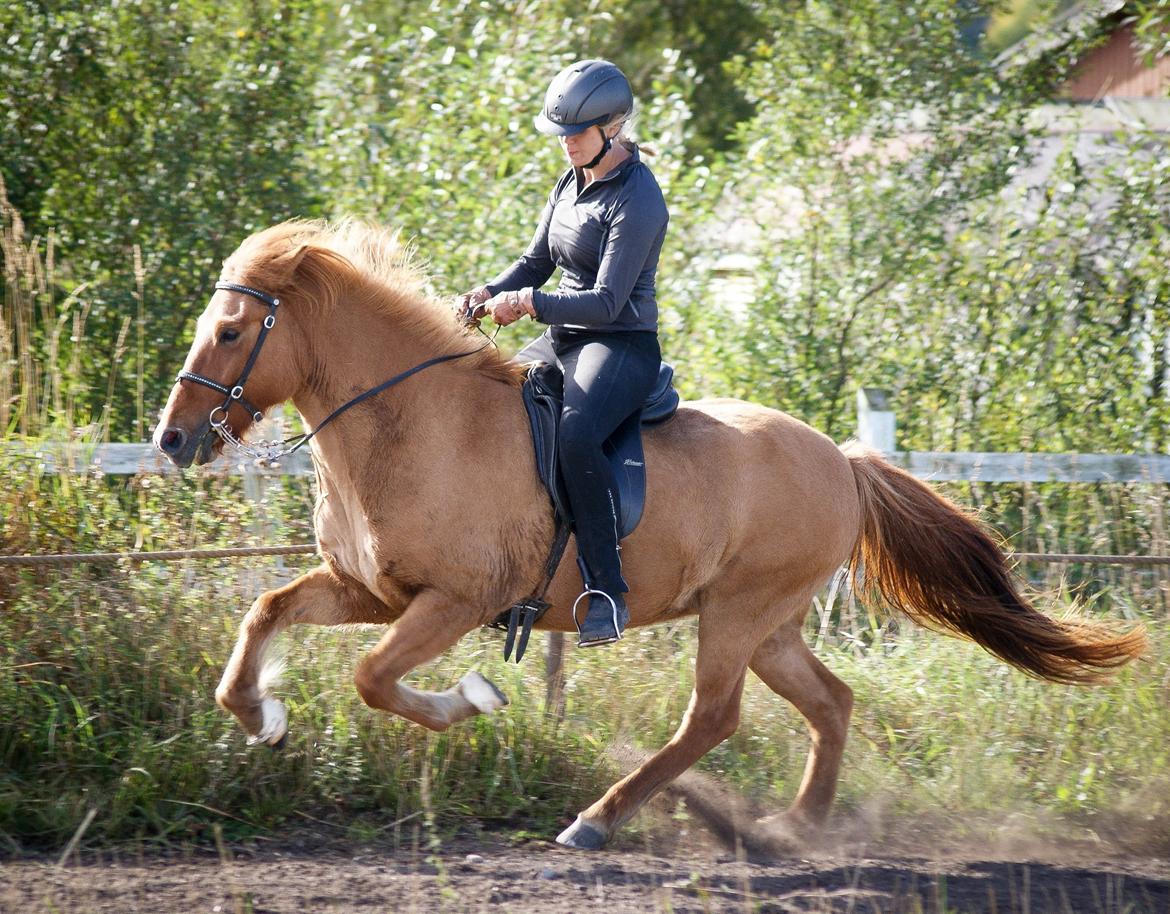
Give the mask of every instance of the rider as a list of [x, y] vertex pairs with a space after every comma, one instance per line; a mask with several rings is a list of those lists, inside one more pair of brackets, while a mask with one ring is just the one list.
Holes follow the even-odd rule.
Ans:
[[[579, 626], [579, 647], [618, 641], [630, 616], [622, 594], [629, 591], [621, 569], [614, 477], [601, 446], [624, 420], [640, 408], [656, 382], [661, 356], [657, 332], [655, 274], [669, 218], [662, 193], [650, 169], [639, 158], [639, 147], [621, 132], [633, 109], [632, 90], [623, 72], [611, 62], [595, 59], [579, 61], [560, 72], [551, 83], [535, 127], [542, 133], [557, 136], [570, 166], [551, 191], [535, 234], [526, 252], [500, 275], [462, 296], [462, 306], [491, 314], [496, 323], [504, 326], [526, 315], [550, 327], [519, 356], [557, 363], [565, 373], [564, 404], [558, 442], [560, 464], [572, 508], [587, 610]], [[560, 266], [562, 279], [555, 293], [539, 289]]]

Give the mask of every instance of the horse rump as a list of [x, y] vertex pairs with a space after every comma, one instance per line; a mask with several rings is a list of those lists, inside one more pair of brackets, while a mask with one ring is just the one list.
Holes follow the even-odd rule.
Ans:
[[1035, 609], [1020, 591], [997, 540], [970, 515], [909, 474], [853, 442], [843, 448], [856, 478], [862, 511], [861, 531], [850, 563], [855, 581], [863, 591], [879, 593], [888, 603], [924, 627], [970, 639], [1001, 660], [1035, 677], [1059, 683], [1096, 683], [1106, 680], [1114, 669], [1142, 655], [1148, 646], [1143, 625], [1120, 634], [1104, 623], [1083, 619], [1054, 619]]

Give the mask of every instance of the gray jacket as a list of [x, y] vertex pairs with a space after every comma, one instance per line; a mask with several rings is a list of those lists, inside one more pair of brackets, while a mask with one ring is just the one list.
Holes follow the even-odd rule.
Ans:
[[[630, 158], [601, 179], [578, 191], [584, 177], [571, 167], [558, 182], [549, 197], [536, 232], [525, 254], [486, 285], [492, 294], [532, 287], [537, 320], [547, 324], [604, 331], [657, 330], [655, 275], [669, 216], [658, 183], [635, 149]], [[539, 291], [558, 266], [563, 270], [557, 292]]]

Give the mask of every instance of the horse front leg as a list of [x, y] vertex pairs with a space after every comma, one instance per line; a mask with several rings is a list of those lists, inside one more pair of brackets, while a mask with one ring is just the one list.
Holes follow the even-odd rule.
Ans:
[[506, 705], [508, 700], [493, 684], [476, 672], [467, 673], [454, 687], [442, 692], [421, 691], [402, 684], [399, 680], [411, 670], [432, 659], [482, 623], [480, 613], [458, 606], [447, 597], [435, 591], [423, 591], [415, 597], [391, 629], [359, 665], [355, 675], [355, 685], [364, 702], [372, 708], [391, 712], [435, 731], [441, 731], [458, 722], [480, 713], [489, 713]]
[[341, 581], [324, 565], [296, 579], [284, 587], [264, 593], [256, 599], [243, 619], [236, 644], [216, 691], [216, 699], [219, 705], [236, 716], [249, 736], [249, 744], [263, 743], [273, 746], [281, 746], [287, 732], [287, 715], [282, 703], [269, 694], [264, 674], [264, 656], [276, 635], [294, 623], [329, 625], [384, 621], [387, 610], [375, 597]]

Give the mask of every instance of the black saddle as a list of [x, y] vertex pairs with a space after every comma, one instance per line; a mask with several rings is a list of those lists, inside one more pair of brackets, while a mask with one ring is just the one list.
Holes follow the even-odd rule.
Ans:
[[[544, 570], [542, 583], [534, 593], [512, 605], [489, 624], [507, 632], [503, 656], [507, 662], [515, 646], [517, 663], [521, 660], [527, 648], [533, 624], [541, 618], [550, 605], [544, 598], [563, 556], [574, 522], [565, 485], [560, 473], [557, 442], [563, 403], [564, 378], [561, 369], [545, 357], [556, 358], [543, 336], [517, 354], [516, 361], [530, 363], [522, 391], [531, 429], [538, 472], [552, 500], [556, 517], [556, 531]], [[616, 479], [620, 539], [628, 536], [636, 527], [642, 515], [645, 502], [645, 462], [641, 436], [641, 427], [663, 423], [674, 414], [679, 403], [679, 394], [672, 388], [673, 368], [663, 361], [654, 388], [642, 407], [623, 422], [603, 445]]]
[[[604, 450], [614, 474], [617, 488], [619, 537], [624, 538], [633, 532], [641, 518], [645, 502], [645, 464], [641, 433], [642, 427], [663, 423], [675, 414], [680, 398], [672, 386], [673, 368], [664, 361], [660, 366], [656, 385], [641, 408], [622, 423], [604, 444]], [[562, 522], [572, 526], [573, 518], [566, 489], [559, 468], [557, 441], [563, 402], [563, 374], [558, 366], [536, 361], [528, 370], [523, 389], [523, 398], [529, 418], [539, 476], [548, 490], [558, 517]]]

